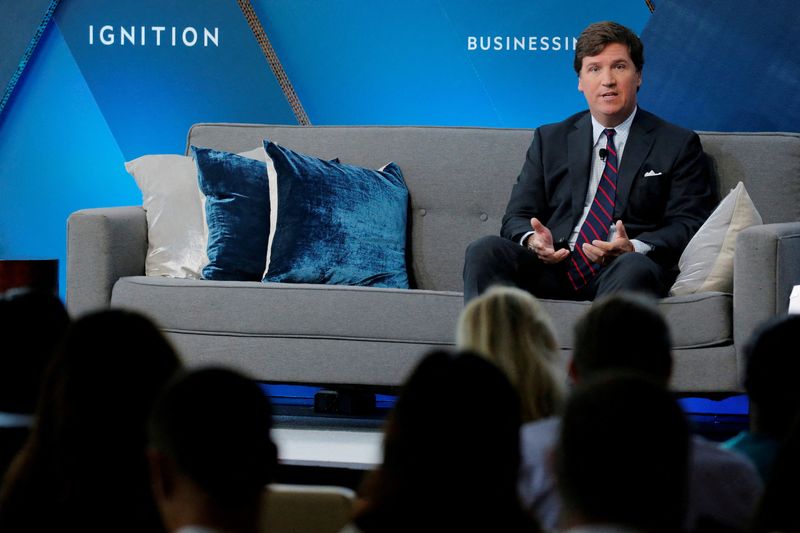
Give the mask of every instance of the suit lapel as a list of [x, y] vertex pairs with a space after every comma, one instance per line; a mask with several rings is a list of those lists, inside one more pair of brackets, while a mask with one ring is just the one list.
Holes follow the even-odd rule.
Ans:
[[592, 127], [591, 116], [588, 112], [575, 123], [575, 127], [568, 135], [567, 141], [569, 177], [572, 194], [572, 226], [576, 225], [582, 215], [589, 184], [592, 141]]
[[655, 126], [650, 114], [642, 110], [638, 109], [633, 121], [623, 154], [620, 166], [617, 185], [617, 193], [613, 218], [618, 219], [626, 209], [632, 185], [638, 171], [641, 167], [645, 158], [650, 151], [654, 140], [653, 130]]

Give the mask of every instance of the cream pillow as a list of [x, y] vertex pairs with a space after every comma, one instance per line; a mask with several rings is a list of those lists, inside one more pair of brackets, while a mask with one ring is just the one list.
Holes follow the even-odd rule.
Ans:
[[762, 219], [747, 192], [743, 183], [739, 182], [722, 201], [690, 241], [679, 260], [680, 273], [670, 292], [671, 295], [684, 295], [699, 292], [713, 291], [733, 293], [733, 262], [737, 235], [742, 230], [748, 227], [762, 224]]
[[142, 194], [143, 207], [146, 212], [148, 231], [148, 247], [145, 265], [146, 276], [160, 276], [182, 278], [200, 278], [201, 269], [207, 262], [206, 252], [207, 232], [203, 207], [203, 198], [197, 183], [197, 170], [192, 157], [176, 155], [145, 155], [125, 164], [126, 169], [134, 178]]
[[[146, 155], [125, 163], [126, 169], [134, 178], [142, 194], [142, 205], [145, 210], [148, 228], [148, 248], [145, 265], [145, 275], [152, 276], [199, 279], [203, 268], [208, 262], [206, 251], [208, 236], [204, 205], [205, 199], [198, 186], [197, 168], [192, 157], [177, 155]], [[239, 155], [264, 161], [266, 156], [263, 146]]]

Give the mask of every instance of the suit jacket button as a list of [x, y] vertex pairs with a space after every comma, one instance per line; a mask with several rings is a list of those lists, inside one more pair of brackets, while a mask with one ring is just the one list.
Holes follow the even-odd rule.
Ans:
[[488, 220], [488, 215], [486, 213], [482, 213], [480, 216], [481, 221], [485, 221], [484, 222]]

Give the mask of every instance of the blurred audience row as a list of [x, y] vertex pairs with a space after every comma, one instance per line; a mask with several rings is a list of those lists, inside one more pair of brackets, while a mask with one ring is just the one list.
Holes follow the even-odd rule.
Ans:
[[[695, 436], [668, 385], [672, 368], [671, 332], [653, 301], [622, 293], [593, 303], [575, 327], [573, 353], [565, 366], [549, 317], [534, 296], [514, 288], [496, 287], [466, 305], [456, 329], [457, 351], [428, 353], [407, 379], [385, 425], [382, 464], [366, 476], [346, 532], [469, 531], [669, 532], [800, 531], [800, 514], [793, 509], [800, 469], [800, 388], [796, 384], [800, 364], [793, 343], [800, 317], [780, 317], [761, 326], [746, 348], [745, 388], [749, 396], [751, 428], [721, 444]], [[172, 346], [152, 322], [137, 313], [111, 309], [71, 320], [57, 296], [19, 291], [0, 298], [0, 323], [4, 340], [0, 368], [0, 531], [105, 530], [148, 532], [254, 532], [263, 530], [263, 490], [275, 477], [278, 451], [271, 437], [271, 404], [257, 383], [236, 372], [220, 368], [185, 370]]]
[[15, 293], [0, 301], [0, 317], [5, 341], [0, 365], [3, 479], [0, 489], [0, 531], [109, 531], [152, 532], [177, 531], [186, 526], [206, 526], [208, 531], [254, 532], [259, 530], [263, 490], [273, 477], [278, 455], [270, 436], [272, 417], [270, 403], [258, 384], [230, 370], [208, 368], [186, 373], [173, 347], [151, 321], [135, 313], [113, 310], [87, 315], [72, 323], [58, 297], [34, 293]]

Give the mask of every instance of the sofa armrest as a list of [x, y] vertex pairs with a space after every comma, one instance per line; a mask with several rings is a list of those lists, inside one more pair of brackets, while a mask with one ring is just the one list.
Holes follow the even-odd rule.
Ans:
[[791, 222], [754, 226], [741, 231], [737, 237], [734, 261], [734, 293], [733, 297], [734, 315], [734, 340], [737, 352], [737, 362], [740, 378], [743, 377], [744, 368], [743, 349], [746, 342], [757, 327], [765, 321], [778, 314], [786, 314], [788, 307], [790, 294], [793, 286], [800, 283], [800, 222]]
[[120, 277], [144, 274], [145, 262], [148, 244], [146, 215], [142, 206], [89, 209], [77, 211], [69, 216], [67, 224], [67, 283], [66, 298], [68, 311], [74, 316], [110, 306], [112, 288]]

